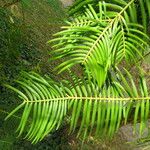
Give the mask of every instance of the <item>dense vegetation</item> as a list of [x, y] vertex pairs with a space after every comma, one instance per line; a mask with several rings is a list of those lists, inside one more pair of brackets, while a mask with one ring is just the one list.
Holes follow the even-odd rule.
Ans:
[[[32, 30], [23, 24], [18, 23], [19, 20], [15, 21], [15, 18], [9, 16], [5, 9], [2, 10], [2, 15], [6, 16], [1, 21], [4, 26], [2, 32], [2, 55], [6, 56], [1, 60], [3, 76], [7, 78], [2, 79], [1, 83], [8, 82], [2, 89], [9, 88], [17, 93], [19, 97], [17, 101], [18, 105], [6, 118], [14, 117], [14, 113], [22, 114], [20, 122], [17, 131], [20, 137], [22, 135], [33, 143], [37, 143], [56, 131], [70, 123], [69, 133], [75, 133], [84, 140], [89, 136], [104, 137], [113, 137], [116, 132], [122, 124], [131, 122], [135, 125], [140, 122], [139, 134], [142, 134], [148, 122], [149, 116], [149, 102], [150, 98], [149, 93], [149, 83], [147, 77], [149, 78], [149, 73], [145, 71], [141, 64], [149, 54], [149, 29], [150, 7], [150, 1], [140, 0], [135, 2], [134, 0], [117, 0], [101, 2], [96, 1], [85, 1], [77, 0], [71, 8], [69, 12], [70, 16], [66, 26], [62, 26], [63, 30], [53, 35], [57, 37], [47, 42], [52, 44], [53, 49], [51, 52], [51, 61], [57, 61], [61, 63], [55, 67], [55, 71], [59, 73], [65, 72], [71, 76], [61, 80], [51, 75], [51, 71], [44, 76], [41, 67], [36, 67], [41, 55], [36, 48], [36, 39], [31, 46], [28, 41]], [[81, 74], [74, 72], [74, 66], [83, 70]], [[13, 86], [10, 85], [13, 78], [17, 79]], [[32, 70], [32, 72], [26, 72], [21, 70]], [[6, 46], [7, 51], [4, 51], [4, 46]], [[7, 74], [6, 70], [12, 71]], [[18, 102], [22, 98], [22, 103]], [[135, 75], [132, 70], [134, 67]], [[29, 33], [27, 36], [23, 33]], [[6, 66], [10, 66], [9, 70]], [[20, 70], [23, 73], [19, 74]]]
[[[30, 1], [15, 1], [8, 0], [4, 1], [0, 1], [0, 77], [0, 138], [0, 149], [4, 150], [11, 149], [20, 149], [18, 148], [30, 149], [27, 147], [31, 147], [33, 149], [42, 148], [44, 144], [36, 147], [32, 146], [27, 142], [16, 139], [17, 135], [14, 131], [20, 118], [18, 117], [19, 115], [15, 116], [7, 122], [4, 122], [4, 119], [9, 112], [20, 102], [15, 93], [5, 88], [2, 84], [7, 83], [14, 85], [14, 80], [18, 79], [21, 71], [29, 71], [33, 70], [42, 74], [46, 72], [51, 72], [50, 66], [48, 63], [48, 51], [51, 47], [46, 46], [46, 42], [51, 36], [54, 32], [58, 31], [59, 26], [63, 24], [62, 19], [65, 19], [65, 14], [60, 3], [54, 0], [52, 3], [50, 1], [44, 2], [38, 1], [36, 0], [31, 2]], [[56, 140], [54, 135], [54, 141], [52, 136], [51, 140], [52, 141], [51, 147], [58, 145], [58, 141], [61, 139]], [[37, 11], [34, 6], [39, 9]], [[54, 11], [58, 9], [57, 13]], [[41, 18], [45, 20], [46, 21], [42, 21]], [[43, 7], [45, 8], [43, 11]], [[49, 144], [48, 142], [45, 143]]]

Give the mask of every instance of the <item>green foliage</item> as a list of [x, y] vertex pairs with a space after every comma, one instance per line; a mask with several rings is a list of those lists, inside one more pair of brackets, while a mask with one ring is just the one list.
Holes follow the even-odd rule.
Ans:
[[[21, 121], [19, 126], [17, 130], [20, 136], [27, 127], [28, 132], [26, 138], [30, 140], [34, 143], [44, 138], [48, 133], [58, 129], [67, 113], [68, 111], [70, 118], [70, 132], [73, 132], [77, 126], [80, 126], [78, 136], [84, 133], [84, 137], [96, 130], [96, 136], [106, 135], [112, 136], [119, 127], [123, 117], [126, 123], [129, 116], [130, 112], [134, 113], [134, 124], [136, 124], [139, 118], [141, 122], [140, 133], [142, 133], [149, 115], [149, 102], [150, 98], [148, 94], [145, 78], [141, 75], [141, 80], [139, 84], [140, 90], [138, 90], [130, 74], [126, 71], [128, 77], [130, 82], [128, 83], [121, 73], [119, 72], [122, 85], [117, 81], [109, 81], [101, 88], [96, 84], [91, 81], [85, 79], [79, 80], [75, 78], [74, 83], [65, 83], [68, 81], [63, 81], [63, 83], [59, 83], [49, 78], [43, 78], [37, 74], [33, 72], [28, 74], [24, 72], [22, 74], [22, 78], [16, 81], [20, 86], [20, 90], [8, 85], [5, 85], [19, 94], [20, 99], [23, 99], [23, 102], [7, 116], [6, 120], [7, 119], [20, 109], [24, 109]], [[27, 120], [31, 119], [32, 121], [29, 129], [28, 124]]]
[[[150, 14], [150, 1], [148, 0], [138, 0], [133, 2], [128, 8], [129, 13], [125, 15], [127, 15], [128, 19], [131, 19], [134, 23], [138, 22], [143, 25], [145, 32], [147, 31], [147, 26], [149, 22]], [[77, 15], [84, 12], [85, 11], [88, 4], [93, 4], [91, 5], [95, 8], [97, 5], [99, 1], [97, 0], [86, 0], [84, 1], [80, 0], [76, 0], [73, 6], [71, 7], [70, 8], [69, 14], [72, 15]], [[114, 8], [119, 10], [120, 9], [126, 5], [127, 5], [128, 2], [130, 2], [130, 0], [107, 0], [103, 1], [101, 0], [102, 3], [107, 6], [107, 4], [113, 4], [115, 5], [111, 8], [115, 9]]]
[[31, 32], [28, 28], [28, 31], [26, 30], [27, 28], [23, 23], [22, 20], [19, 19], [13, 16], [7, 9], [1, 8], [0, 9], [0, 56], [0, 72], [1, 76], [0, 83], [13, 81], [11, 80], [15, 78], [17, 78], [16, 77], [20, 71], [21, 70], [29, 70], [26, 68], [29, 68], [31, 64], [31, 62], [34, 67], [36, 65], [37, 61], [35, 58], [36, 57], [38, 58], [40, 54], [38, 50], [36, 49], [35, 48], [35, 43], [32, 43], [32, 46], [29, 40], [29, 33]]
[[[32, 146], [29, 143], [21, 142], [15, 137], [17, 136], [12, 130], [17, 126], [18, 122], [12, 117], [8, 122], [4, 122], [4, 117], [8, 114], [5, 112], [12, 110], [17, 105], [19, 100], [14, 92], [8, 90], [2, 86], [2, 83], [8, 83], [14, 86], [13, 81], [18, 78], [21, 70], [25, 70], [27, 71], [32, 70], [36, 71], [38, 70], [47, 72], [48, 69], [45, 66], [47, 59], [47, 47], [44, 45], [49, 38], [51, 34], [57, 30], [62, 22], [61, 16], [64, 20], [64, 12], [58, 2], [55, 0], [51, 3], [47, 1], [42, 1], [32, 0], [32, 2], [29, 0], [23, 0], [17, 3], [13, 3], [16, 1], [9, 0], [5, 0], [0, 2], [0, 61], [0, 121], [0, 149], [20, 149], [19, 145], [26, 149], [26, 146]], [[55, 143], [57, 141], [55, 137], [52, 141], [50, 137], [50, 145], [52, 148], [58, 146], [59, 142]], [[47, 142], [41, 145], [36, 147], [37, 148], [42, 149]], [[44, 30], [41, 30], [41, 28], [44, 24]], [[43, 70], [43, 71], [39, 70], [41, 65]], [[12, 3], [14, 5], [7, 6]], [[59, 12], [55, 12], [56, 9]], [[2, 8], [1, 6], [6, 6]], [[53, 23], [56, 25], [51, 25]], [[46, 55], [46, 58], [43, 56]], [[32, 149], [34, 149], [33, 145]], [[27, 149], [30, 149], [29, 147]]]
[[64, 62], [58, 66], [59, 72], [61, 72], [69, 68], [70, 68], [76, 64], [81, 64], [87, 69], [91, 71], [93, 78], [97, 80], [99, 86], [102, 86], [105, 81], [107, 77], [108, 72], [110, 72], [124, 60], [128, 63], [134, 63], [140, 58], [142, 58], [142, 54], [144, 53], [145, 49], [148, 45], [149, 38], [143, 31], [142, 26], [137, 23], [137, 14], [134, 12], [135, 8], [134, 2], [133, 0], [128, 3], [124, 2], [124, 7], [112, 3], [98, 2], [96, 9], [91, 5], [87, 6], [83, 14], [76, 17], [69, 22], [68, 21], [68, 26], [63, 26], [64, 30], [54, 35], [59, 37], [52, 40], [49, 42], [58, 42], [53, 46], [56, 50], [52, 51], [55, 54], [53, 59], [58, 59], [62, 58], [67, 57], [67, 61]]
[[4, 119], [6, 115], [5, 114], [5, 113], [0, 110], [0, 149], [4, 150], [8, 150], [12, 149], [13, 143], [14, 142], [15, 142], [17, 134], [14, 132], [13, 131], [15, 127], [18, 123], [18, 118], [15, 118], [15, 120], [13, 116], [9, 121], [5, 122]]
[[[53, 59], [67, 58], [64, 62], [59, 65], [56, 69], [59, 73], [65, 70], [70, 70], [71, 67], [77, 64], [82, 64], [84, 72], [84, 77], [80, 79], [80, 78], [70, 72], [72, 81], [65, 80], [58, 82], [55, 81], [49, 77], [44, 78], [33, 72], [29, 73], [23, 72], [21, 78], [15, 82], [21, 87], [19, 88], [13, 87], [9, 85], [4, 85], [17, 93], [22, 102], [19, 106], [14, 109], [6, 118], [7, 119], [19, 110], [19, 111], [23, 111], [20, 123], [17, 129], [19, 136], [25, 131], [27, 132], [25, 138], [35, 143], [41, 140], [50, 132], [50, 133], [58, 129], [66, 118], [70, 123], [70, 133], [74, 132], [77, 127], [78, 129], [78, 136], [85, 138], [89, 135], [106, 136], [112, 137], [123, 122], [127, 123], [128, 119], [133, 115], [133, 124], [140, 122], [140, 133], [141, 135], [147, 123], [150, 111], [150, 98], [147, 83], [143, 71], [139, 68], [139, 80], [137, 84], [128, 70], [128, 66], [134, 65], [139, 67], [138, 60], [144, 57], [145, 50], [148, 46], [149, 38], [146, 33], [146, 28], [144, 12], [149, 16], [149, 7], [142, 7], [145, 1], [143, 0], [135, 2], [134, 0], [127, 1], [123, 0], [114, 0], [110, 2], [105, 1], [105, 2], [94, 3], [97, 5], [89, 5], [85, 7], [85, 10], [82, 14], [79, 9], [79, 14], [75, 14], [68, 23], [68, 26], [63, 27], [65, 30], [59, 32], [54, 35], [58, 37], [49, 42], [56, 42], [53, 47], [55, 48]], [[142, 23], [144, 27], [138, 22], [138, 17], [136, 13], [138, 5], [142, 8], [141, 15], [143, 19]], [[124, 61], [126, 64], [122, 70], [120, 66]], [[29, 119], [31, 122], [27, 123]]]
[[38, 61], [34, 57], [39, 58], [40, 54], [40, 53], [36, 47], [36, 43], [32, 41], [32, 45], [30, 39], [31, 34], [31, 30], [26, 26], [24, 25], [23, 20], [12, 15], [12, 14], [9, 9], [4, 8], [0, 7], [0, 149], [11, 149], [13, 143], [16, 139], [16, 134], [10, 134], [14, 129], [18, 122], [13, 118], [8, 122], [7, 123], [3, 122], [4, 119], [6, 115], [5, 111], [3, 112], [2, 110], [6, 109], [6, 111], [11, 109], [15, 107], [12, 107], [17, 104], [17, 100], [16, 95], [15, 93], [7, 90], [2, 85], [3, 82], [7, 83], [12, 84], [13, 80], [18, 78], [19, 73], [22, 69], [28, 71], [32, 69], [36, 66]]

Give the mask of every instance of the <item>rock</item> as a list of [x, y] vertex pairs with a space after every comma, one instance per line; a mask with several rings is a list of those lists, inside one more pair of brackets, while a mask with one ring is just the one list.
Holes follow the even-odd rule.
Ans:
[[[150, 121], [147, 126], [144, 130], [142, 135], [139, 134], [140, 128], [140, 123], [137, 123], [136, 125], [136, 129], [134, 134], [133, 131], [134, 133], [134, 129], [133, 125], [130, 124], [123, 126], [119, 129], [119, 133], [118, 134], [125, 139], [125, 141], [134, 147], [132, 150], [143, 150], [145, 147], [146, 146], [150, 144], [150, 141], [144, 142], [143, 144], [142, 139], [146, 138], [144, 139], [146, 139], [147, 136], [148, 138], [148, 126], [150, 125]], [[149, 148], [150, 150], [150, 147]]]
[[74, 0], [60, 0], [63, 5], [65, 8], [72, 5]]

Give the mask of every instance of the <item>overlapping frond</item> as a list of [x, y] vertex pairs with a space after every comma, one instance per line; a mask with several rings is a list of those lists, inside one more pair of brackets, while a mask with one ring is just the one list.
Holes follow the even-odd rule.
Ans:
[[137, 17], [136, 12], [132, 13], [131, 8], [133, 11], [135, 6], [134, 4], [134, 0], [132, 0], [128, 3], [124, 2], [118, 4], [112, 3], [99, 2], [99, 3], [96, 9], [91, 5], [86, 8], [84, 14], [79, 17], [78, 16], [69, 23], [70, 26], [62, 27], [66, 29], [54, 35], [59, 36], [49, 42], [55, 42], [60, 41], [54, 45], [55, 50], [53, 51], [54, 55], [54, 59], [59, 59], [64, 57], [68, 58], [56, 68], [61, 72], [77, 64], [82, 64], [92, 72], [92, 76], [96, 79], [100, 87], [103, 85], [107, 77], [107, 74], [110, 68], [116, 66], [124, 59], [128, 62], [136, 62], [137, 58], [142, 57], [143, 52], [146, 46], [148, 45], [147, 42], [149, 38], [144, 32], [142, 26], [136, 23]]
[[[128, 119], [131, 115], [131, 112], [134, 117], [134, 126], [137, 122], [141, 122], [140, 129], [140, 135], [146, 126], [149, 115], [150, 106], [149, 104], [150, 98], [148, 90], [145, 79], [143, 75], [140, 76], [139, 84], [135, 83], [133, 79], [131, 74], [125, 69], [127, 80], [119, 70], [119, 74], [120, 80], [118, 81], [113, 81], [105, 83], [103, 87], [101, 88], [97, 85], [90, 82], [78, 85], [77, 87], [73, 88], [74, 92], [74, 96], [70, 97], [71, 99], [74, 98], [72, 105], [72, 111], [70, 131], [74, 131], [78, 125], [79, 129], [78, 136], [81, 135], [85, 137], [90, 134], [93, 134], [99, 136], [104, 136], [108, 135], [110, 137], [117, 131], [120, 126], [121, 122], [127, 123]], [[139, 85], [142, 88], [138, 89]]]
[[[150, 113], [150, 98], [144, 75], [141, 74], [139, 82], [135, 83], [131, 74], [124, 68], [125, 75], [117, 69], [118, 64], [123, 60], [135, 63], [137, 59], [142, 58], [149, 37], [145, 33], [145, 19], [141, 20], [144, 27], [138, 24], [137, 10], [135, 0], [130, 0], [128, 3], [124, 0], [116, 0], [101, 2], [101, 1], [97, 4], [90, 0], [85, 1], [77, 0], [76, 4], [79, 5], [77, 9], [82, 7], [82, 5], [89, 4], [85, 7], [85, 11], [68, 22], [68, 26], [62, 27], [65, 29], [55, 34], [56, 38], [50, 41], [55, 43], [53, 52], [56, 56], [52, 59], [59, 59], [64, 57], [68, 58], [56, 68], [61, 72], [71, 67], [76, 64], [83, 64], [86, 73], [84, 79], [79, 79], [70, 72], [73, 81], [68, 81], [56, 82], [48, 77], [44, 78], [34, 72], [28, 73], [24, 72], [19, 80], [16, 81], [20, 88], [15, 88], [9, 85], [5, 85], [19, 94], [19, 98], [23, 100], [21, 104], [17, 107], [8, 115], [6, 119], [13, 115], [17, 111], [23, 111], [20, 123], [17, 130], [20, 136], [25, 130], [27, 133], [26, 138], [35, 143], [44, 138], [49, 133], [58, 129], [62, 123], [65, 117], [70, 118], [70, 133], [74, 132], [78, 127], [78, 136], [87, 137], [88, 135], [95, 134], [98, 136], [107, 135], [111, 137], [119, 127], [122, 122], [126, 123], [131, 115], [131, 112], [134, 118], [134, 124], [141, 121], [140, 130], [141, 134], [147, 123]], [[144, 17], [145, 10], [142, 5], [149, 4], [149, 1], [140, 0], [140, 5], [142, 14]], [[148, 14], [149, 16], [149, 6], [147, 6]]]
[[[17, 111], [21, 109], [23, 111], [21, 119], [19, 126], [17, 130], [20, 136], [24, 130], [28, 132], [27, 133], [26, 138], [30, 140], [34, 143], [42, 139], [49, 133], [53, 131], [58, 129], [62, 123], [64, 118], [66, 115], [70, 116], [70, 133], [74, 132], [76, 128], [79, 128], [78, 132], [78, 136], [82, 136], [84, 138], [91, 134], [99, 136], [106, 135], [111, 137], [120, 126], [123, 119], [126, 124], [131, 112], [134, 113], [134, 123], [135, 125], [140, 118], [141, 123], [140, 132], [141, 134], [146, 124], [149, 116], [150, 108], [150, 99], [145, 79], [142, 75], [140, 83], [140, 89], [137, 88], [130, 74], [126, 71], [128, 79], [128, 83], [123, 75], [119, 72], [120, 79], [120, 83], [117, 81], [109, 81], [101, 88], [96, 84], [91, 81], [85, 79], [83, 80], [73, 79], [76, 84], [66, 84], [70, 86], [60, 84], [56, 84], [53, 80], [49, 78], [45, 79], [39, 75], [34, 73], [23, 73], [23, 76], [20, 80], [16, 81], [20, 86], [22, 88], [19, 90], [7, 85], [7, 87], [17, 92], [19, 96], [24, 101], [9, 114], [6, 119], [13, 115]], [[29, 119], [30, 123], [26, 121]]]
[[[144, 26], [145, 31], [147, 30], [147, 26], [148, 22], [150, 15], [150, 0], [138, 0], [136, 1], [135, 1], [130, 5], [128, 9], [129, 9], [130, 18], [132, 21], [132, 22], [136, 23], [138, 22]], [[86, 1], [80, 0], [76, 0], [74, 4], [70, 7], [69, 12], [69, 13], [71, 16], [75, 15], [75, 16], [84, 12], [85, 10], [85, 6], [89, 5], [87, 4], [93, 4], [91, 5], [96, 6], [97, 4], [97, 0], [84, 0]], [[123, 7], [131, 0], [105, 0], [105, 2], [110, 3], [110, 2], [116, 5], [116, 8], [118, 4], [119, 6]]]

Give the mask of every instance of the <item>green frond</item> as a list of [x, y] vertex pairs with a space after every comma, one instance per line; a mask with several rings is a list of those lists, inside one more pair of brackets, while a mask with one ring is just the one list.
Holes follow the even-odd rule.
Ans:
[[77, 78], [71, 73], [72, 79], [74, 83], [70, 83], [66, 85], [61, 83], [59, 84], [49, 78], [45, 79], [35, 73], [23, 73], [22, 77], [19, 81], [15, 81], [21, 86], [19, 90], [10, 86], [6, 86], [16, 92], [24, 101], [9, 114], [6, 119], [7, 119], [11, 116], [17, 111], [21, 109], [23, 111], [20, 123], [17, 129], [19, 136], [25, 131], [27, 132], [26, 138], [32, 141], [33, 144], [44, 138], [48, 134], [58, 129], [62, 123], [66, 115], [70, 115], [70, 133], [74, 132], [78, 126], [79, 130], [77, 136], [84, 138], [92, 134], [98, 136], [106, 135], [111, 138], [119, 128], [123, 120], [127, 122], [131, 112], [134, 113], [134, 123], [135, 125], [139, 119], [141, 123], [140, 132], [141, 134], [146, 125], [149, 115], [149, 102], [150, 98], [148, 92], [148, 90], [144, 76], [140, 76], [140, 89], [138, 89], [130, 73], [125, 69], [128, 79], [128, 80], [118, 71], [121, 81], [113, 80], [106, 83], [101, 88], [90, 80], [88, 79], [81, 80]]
[[[126, 13], [126, 20], [128, 16], [130, 20], [131, 21], [135, 23], [139, 23], [143, 25], [144, 27], [145, 34], [147, 31], [148, 19], [150, 16], [150, 0], [139, 0], [132, 2], [132, 3], [129, 7], [128, 9], [129, 17]], [[89, 0], [84, 1], [78, 0], [80, 1], [76, 1], [72, 7], [70, 7], [69, 15], [70, 14], [72, 16], [78, 16], [76, 15], [84, 13], [85, 9], [85, 7], [89, 4], [93, 5], [94, 7], [95, 8], [98, 2], [96, 1], [98, 0], [92, 0], [94, 1]], [[125, 0], [106, 0], [103, 2], [110, 3], [110, 2], [114, 5], [110, 6], [114, 9], [118, 9], [118, 10], [122, 7], [126, 6], [127, 5], [127, 1]], [[115, 7], [112, 7], [113, 6]]]
[[[64, 97], [65, 97], [64, 93], [63, 88], [59, 87], [58, 86], [55, 82], [50, 79], [46, 80], [37, 74], [35, 73], [31, 73], [29, 74], [24, 72], [22, 76], [23, 76], [21, 80], [17, 81], [16, 81], [19, 85], [21, 89], [19, 90], [17, 89], [7, 85], [7, 87], [13, 90], [18, 93], [19, 97], [21, 97], [23, 100], [22, 104], [21, 104], [7, 116], [6, 120], [7, 119], [20, 109], [24, 109], [23, 111], [21, 120], [17, 130], [19, 132], [19, 136], [24, 132], [22, 131], [27, 130], [28, 132], [26, 136], [26, 138], [30, 140], [34, 143], [42, 139], [46, 135], [50, 132], [57, 129], [60, 125], [64, 116], [65, 116], [68, 108], [68, 103]], [[30, 126], [28, 123], [27, 125], [27, 120], [31, 120]]]
[[[134, 81], [133, 77], [126, 67], [122, 72], [118, 68], [119, 64], [124, 60], [129, 65], [134, 63], [138, 60], [142, 58], [146, 47], [148, 47], [149, 38], [146, 34], [147, 26], [147, 19], [150, 15], [150, 9], [149, 0], [138, 0], [136, 4], [134, 0], [125, 1], [125, 0], [111, 0], [111, 4], [109, 0], [97, 2], [97, 0], [85, 0], [87, 1], [77, 0], [69, 13], [74, 14], [63, 28], [63, 30], [55, 34], [55, 38], [50, 41], [54, 43], [52, 54], [54, 55], [53, 60], [63, 58], [66, 60], [55, 68], [60, 73], [65, 70], [68, 70], [71, 77], [71, 81], [64, 80], [61, 82], [57, 82], [48, 77], [43, 78], [40, 75], [33, 72], [29, 73], [23, 72], [21, 78], [15, 82], [20, 86], [17, 89], [9, 85], [4, 85], [17, 93], [22, 102], [19, 106], [14, 109], [6, 118], [7, 119], [18, 111], [22, 113], [21, 121], [17, 129], [19, 136], [24, 132], [27, 133], [25, 137], [35, 143], [43, 139], [48, 134], [58, 129], [62, 124], [66, 116], [69, 116], [70, 126], [70, 133], [71, 133], [78, 129], [77, 136], [81, 136], [83, 139], [90, 135], [102, 136], [106, 135], [111, 138], [119, 128], [122, 123], [127, 123], [128, 120], [132, 112], [134, 125], [138, 122], [140, 122], [140, 133], [141, 135], [147, 124], [150, 112], [150, 98], [148, 88], [146, 84], [146, 80], [141, 70], [140, 79], [138, 83]], [[69, 69], [76, 64], [82, 64], [85, 74], [84, 78], [80, 79], [73, 74]], [[137, 14], [137, 5], [140, 7], [141, 11]], [[142, 21], [140, 23], [138, 14], [141, 14]]]
[[[67, 59], [62, 63], [55, 68], [60, 73], [65, 70], [77, 64], [82, 64], [92, 72], [93, 78], [97, 80], [99, 86], [101, 87], [104, 83], [107, 77], [108, 71], [113, 67], [118, 65], [121, 61], [125, 59], [128, 63], [132, 62], [136, 62], [139, 58], [142, 58], [143, 52], [148, 44], [149, 37], [145, 34], [142, 27], [137, 23], [137, 19], [135, 7], [134, 0], [132, 0], [127, 3], [123, 1], [119, 3], [115, 3], [118, 1], [114, 1], [114, 3], [101, 2], [95, 7], [99, 8], [98, 11], [91, 5], [89, 3], [85, 9], [85, 12], [81, 15], [76, 17], [70, 22], [68, 26], [62, 28], [66, 29], [55, 34], [56, 38], [48, 42], [55, 42], [60, 41], [53, 46], [56, 48], [52, 53], [55, 54], [53, 59], [58, 59], [66, 57]], [[135, 12], [132, 14], [132, 10]]]

